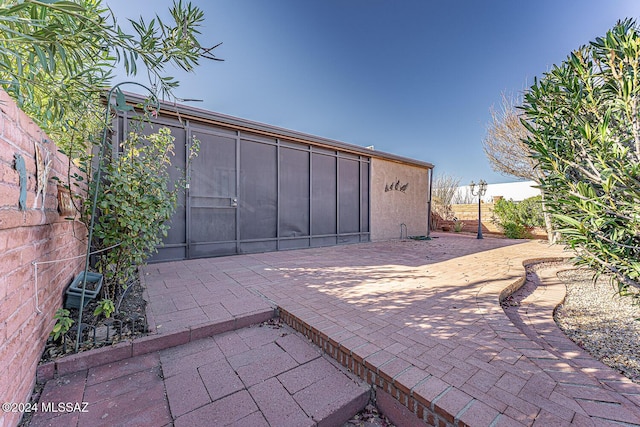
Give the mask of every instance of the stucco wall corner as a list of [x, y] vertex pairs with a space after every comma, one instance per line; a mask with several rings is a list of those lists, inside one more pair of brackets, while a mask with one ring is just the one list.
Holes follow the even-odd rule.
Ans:
[[377, 158], [372, 158], [371, 165], [371, 185], [370, 189], [371, 205], [371, 241], [399, 238], [401, 224], [406, 224], [408, 236], [427, 235], [427, 208], [429, 185], [429, 169], [385, 160]]

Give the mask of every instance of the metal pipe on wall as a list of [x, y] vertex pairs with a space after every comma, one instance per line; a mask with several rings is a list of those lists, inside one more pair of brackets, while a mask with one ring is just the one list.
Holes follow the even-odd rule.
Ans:
[[428, 187], [427, 212], [427, 239], [430, 239], [431, 220], [432, 198], [432, 194], [433, 172], [433, 166], [428, 171], [428, 178], [429, 182]]

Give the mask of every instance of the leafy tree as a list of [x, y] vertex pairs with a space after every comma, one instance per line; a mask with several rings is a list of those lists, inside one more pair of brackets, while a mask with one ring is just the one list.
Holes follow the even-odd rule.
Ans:
[[[501, 110], [491, 109], [491, 121], [488, 127], [486, 136], [483, 142], [483, 148], [493, 170], [503, 174], [534, 181], [539, 185], [544, 175], [544, 171], [537, 167], [537, 162], [531, 155], [531, 149], [526, 141], [530, 136], [529, 130], [523, 123], [523, 113], [516, 108], [520, 100], [502, 93]], [[550, 214], [543, 209], [544, 224], [550, 242], [554, 242], [556, 238]], [[544, 193], [541, 204], [544, 208]]]
[[190, 72], [201, 58], [215, 59], [210, 48], [204, 49], [197, 40], [198, 30], [204, 19], [204, 12], [188, 3], [183, 5], [182, 1], [176, 2], [170, 10], [173, 22], [165, 23], [157, 16], [148, 22], [142, 18], [130, 21], [135, 32], [131, 35], [123, 30], [110, 10], [102, 5], [102, 0], [78, 0], [74, 1], [54, 0], [0, 0], [0, 85], [57, 145], [73, 156], [86, 152], [86, 144], [103, 128], [104, 106], [99, 99], [111, 82], [115, 65], [122, 63], [127, 75], [135, 75], [141, 66], [147, 72], [158, 97], [167, 97], [179, 84], [174, 78], [164, 75], [166, 65], [171, 64]]
[[538, 182], [542, 176], [542, 171], [536, 168], [537, 163], [530, 155], [530, 148], [525, 141], [529, 136], [528, 130], [522, 123], [522, 113], [515, 107], [520, 103], [513, 97], [502, 93], [501, 110], [492, 107], [490, 111], [491, 121], [488, 126], [487, 133], [483, 141], [483, 148], [491, 166], [496, 171], [506, 175]]
[[[171, 22], [164, 22], [157, 15], [149, 21], [142, 19], [130, 20], [134, 33], [124, 32], [111, 11], [98, 0], [0, 0], [0, 84], [18, 104], [91, 179], [91, 145], [96, 144], [105, 126], [106, 113], [111, 113], [111, 100], [105, 103], [101, 99], [111, 82], [115, 66], [122, 63], [127, 75], [136, 75], [141, 68], [148, 74], [153, 99], [171, 97], [179, 82], [164, 73], [169, 64], [189, 72], [203, 59], [216, 59], [211, 48], [203, 48], [197, 39], [204, 15], [200, 9], [180, 0], [170, 8]], [[101, 165], [107, 184], [99, 190], [96, 205], [102, 213], [95, 226], [96, 248], [119, 245], [106, 252], [98, 263], [105, 275], [103, 294], [109, 299], [115, 297], [134, 272], [135, 264], [141, 263], [153, 250], [167, 226], [163, 223], [175, 209], [176, 190], [169, 190], [166, 168], [171, 156], [172, 138], [166, 129], [145, 138], [135, 133], [130, 135], [121, 156], [112, 156], [118, 160]], [[90, 193], [85, 203], [78, 204], [86, 213], [81, 217], [89, 224], [92, 198]], [[127, 109], [122, 92], [116, 92], [116, 109]], [[69, 186], [73, 179], [82, 180], [82, 176], [67, 177]], [[95, 192], [95, 185], [89, 184], [88, 189]]]
[[555, 66], [529, 89], [524, 100], [525, 125], [531, 134], [527, 142], [544, 174], [541, 185], [555, 220], [566, 243], [576, 251], [578, 263], [593, 268], [598, 274], [610, 273], [617, 282], [620, 295], [628, 294], [640, 284], [640, 76], [640, 33], [634, 21], [627, 19], [616, 24], [606, 35], [574, 51], [560, 66]]

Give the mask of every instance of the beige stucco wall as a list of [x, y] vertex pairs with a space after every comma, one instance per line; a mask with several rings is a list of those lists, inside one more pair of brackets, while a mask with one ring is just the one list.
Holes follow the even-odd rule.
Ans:
[[427, 207], [429, 170], [427, 169], [375, 158], [371, 159], [371, 186], [370, 190], [371, 204], [371, 240], [382, 240], [400, 237], [400, 224], [406, 224], [409, 236], [427, 234]]

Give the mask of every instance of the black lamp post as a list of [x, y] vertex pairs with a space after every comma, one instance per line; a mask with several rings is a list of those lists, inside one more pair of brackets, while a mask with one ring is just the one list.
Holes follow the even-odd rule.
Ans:
[[[477, 239], [483, 239], [482, 231], [481, 216], [481, 198], [486, 194], [487, 184], [485, 180], [479, 180], [481, 181], [477, 184], [473, 181], [470, 184], [471, 194], [474, 196], [478, 195], [478, 226]], [[478, 189], [476, 191], [476, 184]]]

